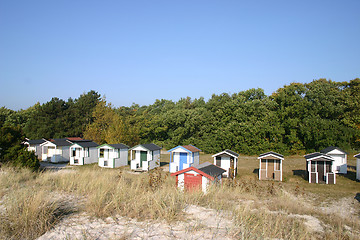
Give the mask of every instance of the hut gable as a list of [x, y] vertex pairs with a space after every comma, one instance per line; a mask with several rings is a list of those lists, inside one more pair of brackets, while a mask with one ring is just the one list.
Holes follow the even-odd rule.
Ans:
[[329, 154], [329, 153], [342, 154], [346, 154], [348, 153], [337, 147], [331, 146], [329, 147], [328, 147], [319, 151], [322, 153]]
[[334, 159], [329, 155], [323, 153], [317, 152], [313, 153], [311, 153], [304, 156], [307, 161], [312, 161], [316, 160], [321, 161], [319, 160], [324, 161], [334, 161]]
[[270, 152], [264, 153], [259, 155], [258, 159], [277, 159], [284, 160], [284, 156], [278, 153], [271, 151]]

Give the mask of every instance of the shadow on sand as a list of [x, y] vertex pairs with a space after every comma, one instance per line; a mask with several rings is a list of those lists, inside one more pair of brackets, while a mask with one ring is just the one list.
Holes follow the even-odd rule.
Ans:
[[354, 198], [355, 199], [359, 202], [360, 202], [360, 193], [356, 193], [356, 194]]
[[353, 181], [356, 181], [356, 167], [354, 166], [348, 165], [347, 168], [347, 174], [337, 174], [340, 175]]
[[165, 166], [170, 164], [167, 162], [160, 162], [160, 167]]

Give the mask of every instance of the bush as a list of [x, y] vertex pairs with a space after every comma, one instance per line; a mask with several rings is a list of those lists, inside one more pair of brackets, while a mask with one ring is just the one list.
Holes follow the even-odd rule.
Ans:
[[27, 151], [27, 150], [24, 146], [20, 145], [16, 145], [14, 146], [9, 148], [7, 152], [4, 157], [5, 162], [7, 162], [17, 167], [25, 167], [29, 168], [33, 170], [37, 170], [40, 166], [40, 164], [35, 153], [31, 151]]

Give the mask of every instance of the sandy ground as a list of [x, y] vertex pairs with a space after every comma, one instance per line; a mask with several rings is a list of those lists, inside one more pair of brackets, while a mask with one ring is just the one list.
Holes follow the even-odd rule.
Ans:
[[56, 163], [56, 164], [49, 162], [44, 161], [40, 161], [40, 169], [45, 170], [58, 171], [63, 169], [67, 167], [68, 165], [68, 163]]
[[186, 216], [186, 221], [169, 224], [163, 221], [145, 221], [141, 222], [134, 219], [129, 219], [119, 216], [106, 218], [105, 220], [92, 218], [83, 213], [67, 217], [52, 230], [42, 236], [37, 240], [74, 239], [161, 239], [232, 239], [231, 232], [231, 220], [222, 214], [220, 214], [214, 210], [191, 205], [184, 209]]

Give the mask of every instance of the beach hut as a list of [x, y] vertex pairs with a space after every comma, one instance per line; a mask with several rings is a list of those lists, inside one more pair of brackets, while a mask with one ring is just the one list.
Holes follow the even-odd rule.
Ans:
[[109, 168], [115, 168], [128, 165], [128, 151], [129, 147], [127, 145], [119, 143], [120, 144], [104, 144], [97, 147], [98, 151], [98, 164], [100, 167]]
[[212, 157], [214, 158], [214, 165], [215, 165], [222, 168], [226, 170], [226, 171], [223, 175], [223, 177], [235, 177], [237, 173], [237, 168], [238, 158], [239, 154], [230, 150], [227, 149], [223, 151], [213, 155]]
[[282, 181], [282, 163], [284, 159], [283, 155], [280, 154], [275, 152], [270, 151], [266, 153], [260, 154], [258, 158], [260, 167], [259, 168], [259, 180], [271, 180]]
[[185, 189], [190, 191], [200, 189], [205, 193], [206, 193], [209, 185], [212, 184], [221, 182], [222, 174], [227, 171], [219, 167], [208, 162], [195, 166], [192, 166], [176, 172], [171, 174], [171, 176], [176, 176], [176, 183], [177, 187], [183, 190]]
[[92, 141], [88, 140], [89, 141], [85, 140], [83, 141], [79, 141], [75, 143], [70, 146], [70, 165], [83, 165], [87, 164], [96, 163], [98, 162], [98, 158], [97, 149], [98, 144]]
[[353, 156], [357, 159], [356, 168], [356, 180], [359, 180], [360, 182], [360, 153], [356, 155]]
[[69, 155], [70, 147], [73, 143], [67, 139], [63, 138], [65, 139], [54, 139], [48, 140], [41, 144], [42, 150], [42, 161], [46, 161], [55, 163], [62, 162], [69, 162], [70, 158], [70, 153]]
[[196, 147], [192, 145], [186, 145], [184, 146], [178, 146], [173, 148], [167, 151], [171, 154], [170, 155], [169, 172], [172, 173], [182, 170], [189, 167], [193, 165], [198, 165], [199, 163], [199, 153], [201, 150]]
[[83, 142], [89, 141], [91, 140], [83, 140], [82, 138], [78, 137], [66, 137], [68, 138], [54, 139], [47, 140], [41, 144], [39, 145], [41, 146], [42, 158], [41, 156], [42, 161], [46, 161], [54, 163], [63, 162], [69, 162], [70, 160], [70, 146], [75, 143], [85, 141]]
[[337, 147], [330, 146], [320, 151], [320, 153], [322, 153], [331, 156], [334, 160], [332, 167], [332, 172], [344, 174], [348, 173], [347, 172], [347, 153], [339, 148]]
[[306, 168], [307, 170], [308, 179], [309, 183], [318, 183], [335, 184], [336, 182], [336, 175], [334, 171], [333, 170], [333, 165], [334, 161], [333, 157], [323, 153], [317, 152], [309, 154], [308, 154], [304, 156], [307, 162]]
[[161, 147], [157, 146], [156, 144], [151, 143], [149, 144], [141, 144], [134, 147], [130, 149], [131, 165], [131, 170], [138, 171], [148, 171], [155, 168], [160, 166], [160, 153]]
[[42, 157], [42, 149], [41, 144], [42, 144], [48, 140], [44, 139], [33, 139], [35, 140], [25, 139], [27, 140], [22, 143], [26, 146], [28, 151], [33, 151], [38, 158], [41, 159]]

